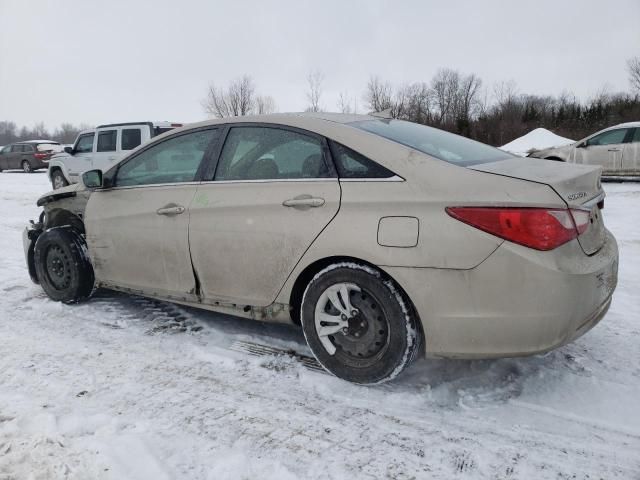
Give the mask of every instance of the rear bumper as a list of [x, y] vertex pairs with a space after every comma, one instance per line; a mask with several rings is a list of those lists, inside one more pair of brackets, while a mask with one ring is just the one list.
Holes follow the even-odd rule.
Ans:
[[605, 244], [598, 253], [590, 257], [585, 255], [575, 240], [551, 252], [540, 252], [507, 242], [503, 243], [491, 256], [478, 266], [469, 270], [457, 270], [383, 267], [403, 287], [413, 302], [420, 316], [425, 334], [426, 355], [459, 358], [483, 358], [520, 356], [548, 351], [578, 338], [598, 323], [608, 310], [617, 282], [618, 248], [614, 237], [607, 230]]

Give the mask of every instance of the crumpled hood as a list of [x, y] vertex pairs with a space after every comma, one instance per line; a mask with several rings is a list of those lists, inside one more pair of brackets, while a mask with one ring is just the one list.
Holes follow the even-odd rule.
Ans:
[[59, 189], [48, 192], [40, 197], [37, 202], [37, 206], [42, 206], [51, 202], [64, 198], [72, 197], [77, 195], [77, 192], [86, 191], [86, 187], [81, 183], [77, 183], [63, 187]]

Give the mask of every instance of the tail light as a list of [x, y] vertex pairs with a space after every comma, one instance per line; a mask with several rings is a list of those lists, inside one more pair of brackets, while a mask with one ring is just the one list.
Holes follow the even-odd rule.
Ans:
[[39, 152], [41, 153], [36, 153], [34, 154], [34, 158], [40, 160], [44, 160], [48, 158], [49, 156], [49, 154], [47, 153], [43, 153]]
[[452, 217], [469, 225], [506, 240], [538, 250], [546, 251], [554, 249], [576, 238], [587, 230], [590, 223], [589, 211], [578, 209], [515, 208], [508, 207], [447, 207], [446, 212]]

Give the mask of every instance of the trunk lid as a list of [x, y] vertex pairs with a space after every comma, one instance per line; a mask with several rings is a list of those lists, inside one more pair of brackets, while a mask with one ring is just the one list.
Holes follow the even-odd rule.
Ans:
[[588, 255], [595, 254], [604, 244], [606, 238], [601, 209], [603, 205], [604, 193], [601, 184], [601, 167], [597, 166], [578, 165], [555, 161], [530, 158], [512, 158], [504, 160], [471, 166], [470, 168], [479, 171], [545, 184], [552, 188], [570, 208], [577, 208], [589, 211], [590, 219], [588, 229], [577, 238], [584, 252]]

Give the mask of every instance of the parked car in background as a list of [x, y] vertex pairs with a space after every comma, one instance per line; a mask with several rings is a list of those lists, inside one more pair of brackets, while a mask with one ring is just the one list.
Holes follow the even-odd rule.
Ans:
[[115, 164], [127, 153], [151, 138], [177, 127], [183, 126], [179, 123], [161, 122], [128, 122], [103, 125], [80, 132], [73, 146], [64, 148], [64, 153], [57, 155], [50, 160], [48, 167], [48, 174], [54, 190], [79, 181], [80, 175], [85, 171], [95, 169], [105, 171]]
[[607, 128], [569, 145], [535, 151], [529, 154], [528, 157], [541, 158], [571, 163], [602, 166], [604, 176], [640, 176], [640, 122], [630, 122]]
[[40, 220], [25, 229], [24, 244], [29, 273], [53, 300], [72, 303], [88, 298], [97, 286], [260, 320], [300, 324], [312, 353], [329, 372], [356, 383], [378, 383], [394, 378], [418, 355], [476, 358], [526, 355], [547, 351], [578, 338], [594, 326], [607, 312], [617, 280], [618, 244], [603, 222], [604, 197], [598, 168], [523, 158], [441, 130], [409, 122], [358, 115], [311, 113], [224, 118], [191, 125], [151, 140], [106, 171], [85, 171], [81, 183], [45, 194], [37, 203], [45, 208]]
[[0, 170], [22, 169], [27, 174], [39, 169], [47, 168], [49, 160], [53, 155], [62, 151], [63, 147], [57, 142], [46, 140], [32, 140], [14, 143], [3, 147], [0, 151]]

